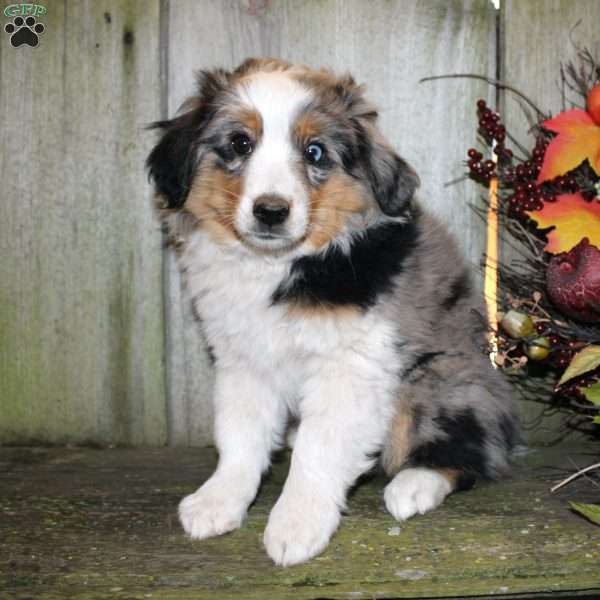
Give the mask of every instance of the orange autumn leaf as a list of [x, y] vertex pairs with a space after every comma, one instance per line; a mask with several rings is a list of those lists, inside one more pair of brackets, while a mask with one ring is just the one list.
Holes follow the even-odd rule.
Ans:
[[542, 122], [543, 128], [554, 132], [558, 134], [549, 144], [545, 154], [543, 164], [537, 180], [538, 184], [564, 174], [576, 168], [587, 159], [593, 170], [600, 176], [600, 128], [586, 111], [579, 109], [574, 109], [561, 113], [556, 117]]
[[569, 251], [585, 236], [589, 239], [590, 244], [600, 247], [600, 201], [587, 202], [579, 192], [575, 194], [565, 194], [558, 196], [556, 202], [550, 203], [545, 203], [543, 210], [527, 212], [528, 216], [534, 220], [540, 229], [555, 227], [547, 235], [548, 242], [544, 250], [549, 253], [556, 254]]

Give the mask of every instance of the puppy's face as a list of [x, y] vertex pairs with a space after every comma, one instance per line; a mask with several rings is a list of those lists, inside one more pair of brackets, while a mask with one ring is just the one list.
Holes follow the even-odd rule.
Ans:
[[200, 73], [199, 94], [185, 103], [183, 115], [157, 125], [166, 132], [148, 159], [151, 176], [170, 208], [186, 208], [221, 244], [237, 239], [250, 248], [263, 252], [285, 252], [302, 245], [317, 250], [347, 230], [358, 229], [379, 214], [401, 215], [419, 182], [416, 174], [382, 140], [375, 127], [376, 111], [364, 100], [361, 90], [350, 77], [338, 78], [329, 73], [269, 60], [249, 60], [232, 73], [220, 71]]

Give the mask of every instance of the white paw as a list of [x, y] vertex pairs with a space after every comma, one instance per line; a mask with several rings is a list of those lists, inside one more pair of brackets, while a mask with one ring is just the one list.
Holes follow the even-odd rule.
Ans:
[[337, 528], [340, 518], [339, 510], [335, 504], [324, 500], [316, 496], [305, 494], [291, 499], [285, 492], [280, 498], [271, 512], [264, 535], [264, 543], [267, 553], [276, 564], [286, 566], [302, 563], [321, 553], [326, 547], [331, 536]]
[[235, 494], [235, 491], [221, 482], [211, 479], [195, 492], [183, 498], [179, 505], [179, 518], [186, 533], [194, 539], [201, 539], [216, 536], [239, 528], [245, 516], [249, 502]]
[[387, 486], [384, 493], [384, 501], [389, 512], [398, 520], [405, 520], [418, 513], [423, 514], [439, 506], [447, 495], [452, 492], [452, 486], [448, 479], [434, 470], [425, 468], [409, 468], [399, 472]]

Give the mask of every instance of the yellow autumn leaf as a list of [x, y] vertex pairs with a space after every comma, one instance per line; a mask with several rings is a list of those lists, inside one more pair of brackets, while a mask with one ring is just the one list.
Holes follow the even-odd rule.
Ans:
[[555, 228], [547, 234], [548, 242], [544, 250], [550, 253], [556, 254], [569, 251], [580, 242], [583, 237], [587, 237], [591, 244], [600, 247], [600, 203], [596, 199], [588, 203], [579, 192], [575, 194], [565, 194], [558, 196], [556, 202], [545, 203], [542, 210], [527, 212], [528, 216], [537, 223], [539, 229]]
[[537, 181], [538, 184], [564, 174], [576, 168], [587, 159], [593, 170], [600, 176], [600, 128], [586, 111], [579, 109], [573, 109], [559, 114], [555, 118], [544, 121], [541, 125], [546, 129], [559, 134], [548, 145]]
[[569, 380], [586, 373], [600, 366], [600, 345], [590, 345], [580, 351], [574, 356], [558, 383], [558, 385], [562, 385]]

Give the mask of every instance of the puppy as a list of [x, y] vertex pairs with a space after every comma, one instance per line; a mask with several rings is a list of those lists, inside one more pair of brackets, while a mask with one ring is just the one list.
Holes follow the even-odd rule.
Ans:
[[215, 440], [220, 455], [217, 470], [196, 492], [183, 499], [178, 510], [184, 529], [193, 538], [208, 538], [239, 528], [255, 495], [274, 449], [280, 448], [290, 416], [299, 421], [288, 477], [263, 534], [266, 550], [276, 564], [287, 565], [304, 562], [322, 551], [338, 526], [348, 488], [379, 459], [391, 480], [383, 493], [387, 509], [399, 521], [436, 508], [452, 491], [469, 487], [477, 477], [494, 480], [505, 471], [518, 434], [509, 389], [484, 355], [484, 332], [475, 311], [480, 304], [454, 242], [442, 226], [420, 208], [413, 197], [420, 181], [412, 168], [389, 147], [376, 127], [377, 113], [353, 79], [280, 61], [249, 59], [233, 72], [218, 70], [199, 73], [197, 94], [185, 103], [178, 117], [155, 124], [163, 134], [147, 161], [171, 236], [179, 241], [180, 265], [215, 361]]

